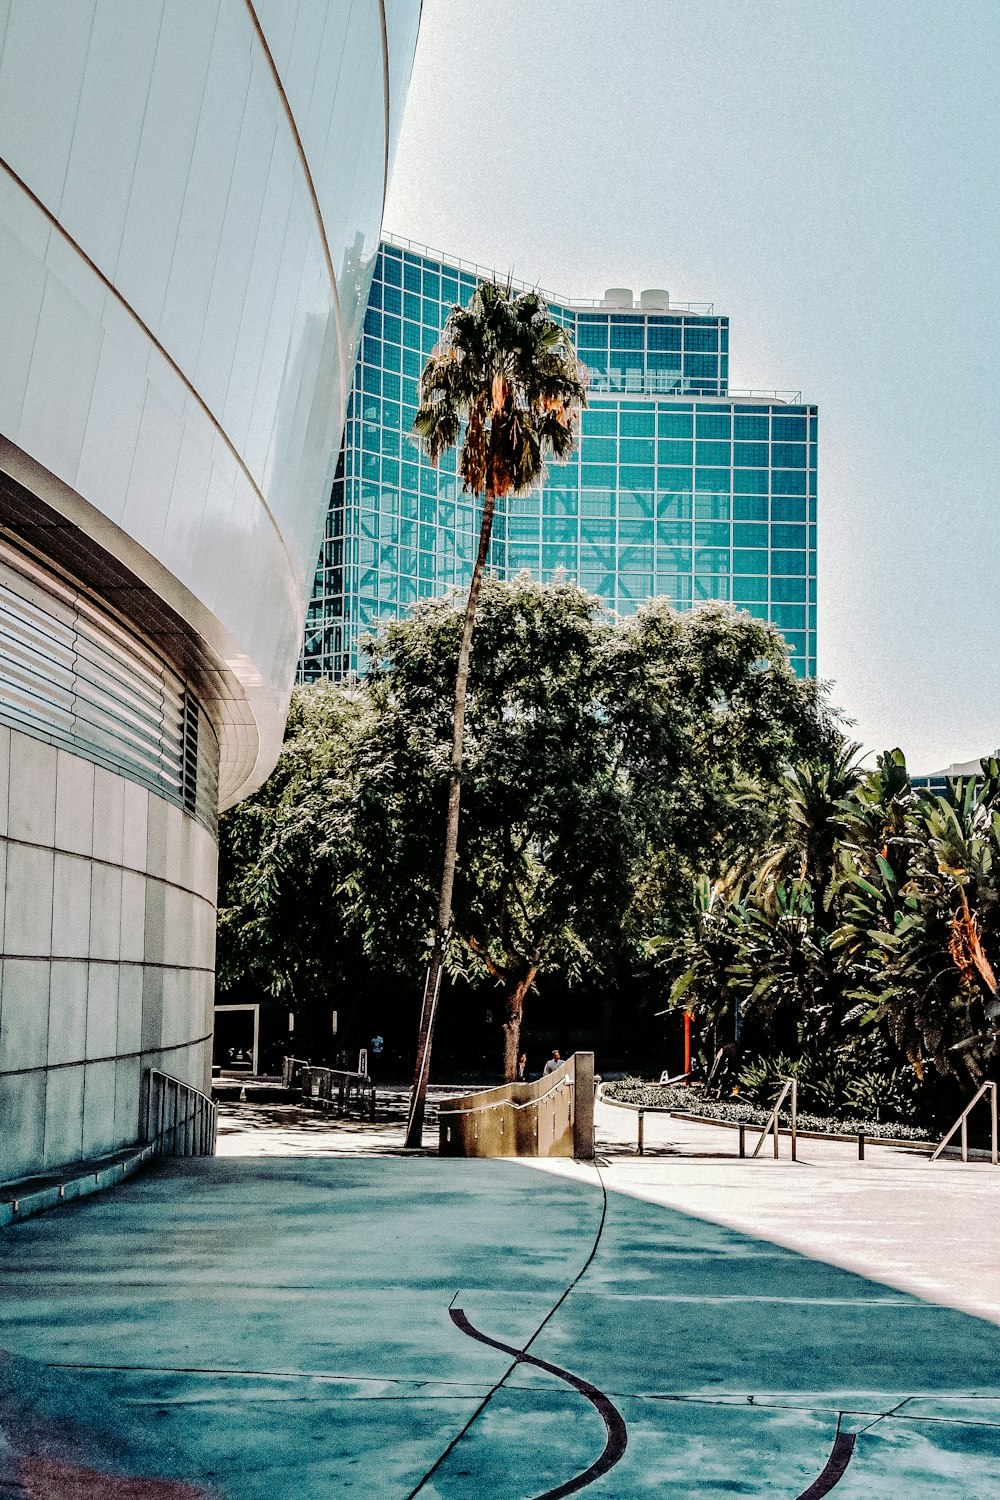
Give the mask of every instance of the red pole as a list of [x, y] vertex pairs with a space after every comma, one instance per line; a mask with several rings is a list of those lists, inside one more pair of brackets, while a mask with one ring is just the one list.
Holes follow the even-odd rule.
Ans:
[[684, 1016], [684, 1071], [686, 1075], [690, 1075], [691, 1069], [691, 1032], [692, 1014], [690, 1010], [686, 1010]]

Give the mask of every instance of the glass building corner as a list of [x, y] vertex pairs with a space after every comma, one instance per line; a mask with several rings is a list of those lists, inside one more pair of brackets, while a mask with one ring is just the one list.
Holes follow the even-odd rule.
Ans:
[[[579, 449], [567, 463], [550, 465], [543, 485], [498, 506], [490, 567], [501, 578], [525, 570], [545, 582], [561, 570], [622, 615], [656, 595], [685, 610], [707, 600], [727, 601], [780, 629], [798, 675], [816, 675], [816, 604], [817, 409], [792, 393], [735, 393], [729, 386], [729, 320], [707, 305], [672, 304], [665, 298], [583, 304], [547, 294], [552, 315], [570, 329], [590, 376], [589, 406], [582, 416]], [[433, 469], [409, 439], [421, 370], [454, 303], [466, 303], [485, 271], [447, 260], [406, 242], [380, 243], [307, 622], [299, 679], [342, 678], [365, 668], [359, 642], [383, 619], [400, 617], [421, 598], [468, 585], [479, 526], [474, 496], [462, 495], [453, 452]]]

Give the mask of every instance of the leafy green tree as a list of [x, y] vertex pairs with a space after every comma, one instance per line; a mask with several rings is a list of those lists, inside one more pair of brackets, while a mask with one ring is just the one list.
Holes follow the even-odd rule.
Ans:
[[772, 627], [719, 603], [681, 614], [655, 599], [625, 623], [616, 640], [611, 699], [628, 750], [630, 774], [646, 827], [647, 859], [633, 914], [642, 936], [676, 936], [690, 927], [692, 881], [701, 874], [732, 889], [746, 882], [785, 817], [787, 775], [794, 764], [832, 754], [841, 741], [835, 720], [817, 683], [795, 678], [783, 640]]
[[[567, 582], [541, 586], [524, 574], [507, 584], [484, 580], [469, 689], [463, 786], [463, 845], [454, 885], [453, 920], [445, 961], [452, 972], [497, 982], [504, 995], [504, 1075], [515, 1077], [524, 1000], [541, 976], [556, 974], [571, 982], [600, 965], [618, 941], [633, 893], [633, 874], [640, 854], [631, 785], [621, 761], [619, 730], [607, 711], [608, 668], [614, 629], [594, 599]], [[396, 932], [393, 912], [401, 908], [417, 917], [410, 941], [424, 936], [432, 924], [433, 831], [443, 796], [452, 662], [462, 620], [452, 599], [421, 605], [413, 619], [388, 625], [370, 648], [375, 665], [367, 683], [374, 707], [374, 729], [365, 747], [357, 834], [372, 904], [371, 931]]]
[[741, 1017], [765, 1072], [792, 1058], [818, 1101], [863, 1107], [877, 1118], [880, 1110], [953, 1108], [957, 1095], [995, 1071], [1000, 1051], [1000, 1002], [996, 974], [1000, 961], [1000, 763], [986, 760], [981, 776], [953, 783], [942, 798], [913, 788], [901, 750], [880, 755], [876, 771], [860, 774], [854, 763], [854, 747], [846, 745], [825, 763], [814, 760], [787, 778], [786, 811], [752, 879], [745, 863], [741, 878], [717, 884], [684, 938], [664, 942], [660, 951], [673, 980], [673, 1003], [704, 995], [708, 1021], [715, 1025], [729, 1007]]
[[756, 871], [747, 899], [737, 909], [740, 951], [732, 966], [731, 981], [745, 1012], [773, 1045], [802, 1048], [806, 1041], [813, 1054], [837, 1048], [850, 1004], [833, 947], [839, 916], [836, 898], [841, 876], [841, 837], [846, 801], [855, 793], [862, 778], [856, 763], [860, 746], [847, 741], [829, 747], [830, 753], [793, 768], [783, 781], [787, 802], [781, 831]]
[[808, 879], [793, 879], [755, 888], [754, 899], [745, 903], [740, 912], [740, 951], [732, 967], [731, 982], [740, 996], [743, 1010], [774, 1045], [816, 1051], [827, 1049], [838, 1042], [846, 1004], [835, 960], [830, 952], [830, 933], [822, 911], [817, 911], [814, 886]]
[[899, 750], [883, 758], [861, 801], [868, 818], [851, 823], [852, 843], [838, 943], [851, 965], [855, 991], [870, 1023], [882, 1023], [921, 1077], [929, 1064], [940, 1077], [977, 1084], [988, 1074], [999, 1045], [996, 969], [1000, 955], [1000, 766], [995, 759], [985, 762], [983, 776], [955, 782], [945, 798], [913, 793]]
[[863, 779], [856, 760], [861, 747], [852, 741], [835, 746], [832, 756], [795, 767], [786, 779], [787, 801], [784, 836], [779, 838], [758, 872], [757, 878], [763, 892], [791, 879], [810, 882], [816, 911], [822, 912], [828, 907], [840, 863], [842, 838], [847, 802], [857, 791]]
[[701, 874], [692, 881], [692, 913], [679, 932], [671, 936], [660, 933], [648, 939], [647, 949], [656, 960], [667, 963], [673, 977], [669, 992], [669, 1008], [684, 1008], [698, 1024], [698, 1035], [702, 1044], [698, 1061], [703, 1072], [717, 1082], [717, 1061], [730, 1043], [734, 1054], [740, 1042], [741, 1019], [740, 1001], [732, 980], [733, 966], [739, 956], [744, 910], [739, 887], [733, 888], [723, 879], [713, 881]]
[[[508, 584], [485, 579], [468, 688], [463, 800], [465, 836], [457, 865], [446, 964], [454, 976], [503, 988], [506, 1071], [514, 1071], [524, 1004], [540, 982], [567, 983], [625, 969], [653, 933], [685, 931], [679, 900], [691, 871], [740, 847], [747, 856], [771, 825], [783, 771], [829, 736], [828, 716], [812, 686], [793, 677], [780, 638], [771, 628], [716, 605], [680, 616], [656, 600], [625, 621], [606, 616], [597, 601], [566, 580], [543, 586], [522, 575]], [[224, 883], [220, 927], [220, 971], [226, 984], [248, 979], [276, 996], [330, 998], [353, 990], [366, 965], [382, 973], [414, 973], [436, 930], [439, 825], [450, 795], [453, 665], [464, 622], [459, 599], [426, 600], [408, 620], [389, 623], [369, 646], [373, 668], [361, 683], [296, 690], [283, 756], [267, 785], [223, 820]]]
[[363, 695], [324, 683], [293, 694], [281, 757], [267, 782], [253, 795], [222, 816], [220, 824], [220, 887], [218, 940], [218, 983], [223, 992], [244, 985], [284, 1002], [304, 1016], [321, 1005], [334, 1005], [348, 983], [355, 987], [362, 946], [350, 890], [356, 867], [353, 836], [357, 749], [367, 712]]
[[727, 832], [727, 842], [737, 860], [736, 874], [718, 886], [710, 909], [700, 911], [693, 931], [663, 947], [662, 955], [674, 977], [670, 1001], [676, 1005], [692, 988], [696, 992], [708, 961], [712, 999], [709, 1010], [700, 1014], [701, 1029], [717, 1029], [724, 1008], [732, 1012], [731, 1034], [753, 1050], [798, 1054], [807, 1042], [813, 1052], [835, 1046], [848, 1004], [831, 944], [839, 917], [833, 900], [841, 860], [839, 838], [843, 801], [856, 787], [861, 777], [854, 764], [858, 747], [844, 742], [827, 716], [822, 717], [806, 760], [771, 781], [770, 827], [761, 829], [756, 849], [744, 839], [740, 848]]
[[551, 318], [546, 301], [535, 291], [514, 295], [510, 288], [484, 281], [466, 306], [451, 309], [440, 341], [423, 371], [413, 434], [433, 464], [461, 439], [459, 466], [464, 492], [483, 497], [479, 542], [457, 652], [454, 680], [451, 751], [444, 856], [434, 938], [426, 975], [406, 1144], [420, 1145], [435, 1011], [450, 930], [457, 855], [467, 688], [472, 639], [481, 584], [489, 550], [496, 499], [528, 490], [543, 475], [546, 456], [566, 459], [574, 447], [577, 416], [586, 398], [585, 375], [567, 331]]
[[[680, 615], [658, 600], [618, 623], [601, 615], [598, 602], [567, 582], [542, 587], [523, 575], [509, 584], [485, 581], [469, 688], [463, 795], [465, 837], [454, 889], [454, 927], [446, 958], [449, 967], [475, 977], [485, 971], [505, 987], [505, 1070], [513, 1077], [524, 1000], [541, 975], [572, 980], [605, 966], [629, 948], [641, 952], [651, 923], [664, 923], [661, 897], [681, 886], [676, 870], [729, 847], [734, 830], [751, 841], [790, 759], [821, 746], [832, 730], [813, 687], [794, 678], [781, 640], [770, 627], [719, 606]], [[359, 843], [377, 863], [366, 885], [385, 894], [384, 931], [396, 931], [391, 911], [402, 907], [430, 926], [432, 831], [445, 792], [450, 668], [460, 619], [453, 600], [423, 604], [413, 619], [388, 625], [371, 647], [377, 727], [368, 747], [373, 763], [359, 778], [368, 822]]]

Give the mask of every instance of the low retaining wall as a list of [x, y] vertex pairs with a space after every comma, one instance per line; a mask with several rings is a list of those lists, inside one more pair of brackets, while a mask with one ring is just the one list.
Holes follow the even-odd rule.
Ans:
[[439, 1149], [440, 1155], [489, 1158], [544, 1157], [569, 1157], [592, 1161], [594, 1154], [594, 1058], [591, 1052], [577, 1052], [551, 1073], [533, 1082], [509, 1084], [442, 1102], [439, 1108]]
[[0, 1202], [0, 1228], [35, 1216], [73, 1200], [117, 1185], [155, 1160], [155, 1148], [151, 1145], [143, 1145], [109, 1158], [67, 1169], [67, 1174], [56, 1180], [28, 1180], [20, 1184], [7, 1187]]

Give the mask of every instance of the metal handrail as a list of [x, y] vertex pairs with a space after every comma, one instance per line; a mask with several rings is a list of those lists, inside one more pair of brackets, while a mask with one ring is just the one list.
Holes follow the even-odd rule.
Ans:
[[790, 1089], [791, 1093], [791, 1160], [797, 1160], [797, 1081], [793, 1076], [784, 1080], [784, 1086], [767, 1123], [751, 1155], [751, 1159], [756, 1159], [767, 1137], [773, 1130], [774, 1138], [774, 1159], [779, 1159], [779, 1129], [778, 1118], [781, 1107]]
[[217, 1138], [217, 1106], [208, 1094], [158, 1069], [146, 1069], [140, 1120], [140, 1127], [144, 1142], [152, 1146], [156, 1155], [194, 1156], [215, 1154]]
[[[592, 370], [588, 366], [590, 392], [599, 394], [608, 393], [669, 396], [699, 400], [743, 401], [785, 405], [799, 405], [802, 399], [802, 389], [766, 390], [753, 390], [729, 388], [726, 381], [709, 380], [711, 385], [721, 385], [723, 390], [707, 392], [691, 388], [702, 383], [702, 378], [684, 375], [680, 372], [646, 371], [623, 371], [612, 368], [605, 372]], [[583, 349], [579, 354], [584, 365], [589, 351]]]
[[727, 399], [744, 400], [775, 400], [783, 404], [800, 405], [802, 398], [802, 391], [789, 388], [785, 389], [729, 388], [727, 392]]
[[991, 1160], [993, 1165], [998, 1165], [998, 1107], [997, 1084], [993, 1081], [987, 1081], [979, 1089], [971, 1101], [929, 1158], [930, 1163], [936, 1161], [945, 1149], [957, 1130], [961, 1129], [961, 1153], [963, 1162], [968, 1163], [968, 1117], [971, 1111], [988, 1091], [991, 1097]]
[[376, 1108], [376, 1093], [374, 1084], [367, 1070], [367, 1049], [361, 1049], [358, 1070], [338, 1069], [309, 1064], [302, 1065], [298, 1077], [302, 1103], [325, 1107], [333, 1104], [335, 1093], [338, 1109], [349, 1109], [352, 1091], [356, 1094], [360, 1108], [363, 1104], [364, 1097], [368, 1094], [370, 1115], [374, 1119]]
[[283, 1087], [287, 1089], [292, 1087], [298, 1070], [310, 1066], [309, 1060], [285, 1055], [282, 1060], [282, 1077]]
[[572, 1082], [569, 1077], [563, 1076], [549, 1089], [544, 1093], [527, 1101], [519, 1102], [507, 1099], [476, 1105], [469, 1109], [449, 1109], [439, 1108], [438, 1113], [439, 1117], [447, 1115], [460, 1115], [469, 1116], [498, 1109], [525, 1110], [536, 1106], [566, 1087], [572, 1087]]

